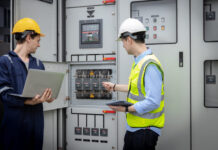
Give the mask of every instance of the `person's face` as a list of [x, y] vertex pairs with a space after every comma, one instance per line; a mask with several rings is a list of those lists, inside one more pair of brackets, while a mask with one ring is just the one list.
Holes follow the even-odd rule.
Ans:
[[40, 47], [40, 35], [38, 35], [32, 39], [33, 38], [29, 37], [29, 43], [28, 41], [29, 49], [30, 53], [35, 53], [37, 48]]

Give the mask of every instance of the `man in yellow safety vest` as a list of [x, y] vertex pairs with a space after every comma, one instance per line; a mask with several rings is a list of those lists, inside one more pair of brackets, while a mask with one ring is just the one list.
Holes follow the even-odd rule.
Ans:
[[116, 91], [127, 92], [127, 101], [133, 104], [133, 105], [127, 107], [121, 106], [111, 106], [109, 107], [116, 111], [126, 112], [126, 121], [127, 119], [126, 127], [127, 129], [124, 140], [124, 146], [123, 150], [154, 150], [157, 143], [158, 137], [161, 133], [161, 128], [163, 128], [165, 120], [164, 107], [164, 73], [160, 62], [156, 56], [152, 53], [151, 49], [147, 49], [145, 42], [146, 29], [142, 23], [136, 19], [128, 18], [121, 25], [119, 31], [118, 38], [122, 40], [124, 49], [126, 49], [127, 53], [134, 56], [134, 61], [132, 66], [128, 85], [118, 84], [113, 83], [109, 82], [102, 82], [103, 86], [109, 91]]

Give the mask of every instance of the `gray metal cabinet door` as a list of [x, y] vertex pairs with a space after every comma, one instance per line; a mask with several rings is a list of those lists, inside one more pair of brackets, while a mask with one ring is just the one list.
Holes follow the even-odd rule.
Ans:
[[[140, 19], [145, 23], [148, 17], [150, 22], [148, 33], [152, 33], [148, 38], [152, 38], [152, 45], [147, 45], [159, 59], [164, 69], [165, 77], [164, 75], [165, 93], [165, 114], [166, 120], [164, 129], [162, 129], [162, 134], [159, 138], [157, 149], [160, 150], [190, 150], [190, 23], [189, 19], [190, 17], [189, 4], [189, 0], [175, 0], [170, 2], [169, 0], [157, 1], [143, 1], [148, 4], [146, 4], [144, 9], [140, 9], [143, 11], [139, 11], [136, 9], [130, 9], [133, 0], [118, 0], [118, 12], [119, 16], [118, 21], [118, 27], [126, 18], [130, 17], [131, 11], [135, 11], [134, 17], [138, 17]], [[176, 3], [175, 8], [176, 6], [177, 13], [176, 18], [170, 20], [165, 17], [165, 30], [171, 30], [169, 25], [166, 23], [177, 22], [172, 24], [177, 26], [177, 30], [172, 32], [176, 32], [177, 42], [173, 43], [165, 43], [159, 44], [154, 42], [155, 38], [161, 37], [159, 33], [161, 28], [161, 17], [168, 14], [167, 11], [172, 11], [173, 8], [171, 7], [172, 3]], [[118, 47], [118, 59], [121, 63], [118, 63], [118, 83], [128, 83], [128, 77], [130, 73], [131, 65], [134, 60], [133, 56], [129, 56], [123, 47], [121, 42]], [[124, 131], [119, 129], [124, 128], [125, 130], [125, 123], [122, 124], [122, 118], [123, 117], [119, 117], [118, 124], [121, 124], [118, 128], [118, 131], [123, 133], [118, 133], [118, 140], [122, 141]], [[183, 52], [183, 64], [179, 65], [179, 56], [180, 52]], [[118, 93], [118, 99], [125, 99], [126, 95]], [[161, 7], [165, 2], [167, 3], [166, 8], [163, 12], [161, 11], [163, 7]], [[122, 144], [120, 141], [119, 145], [119, 149], [122, 149]], [[151, 10], [146, 13], [142, 13], [147, 9]], [[152, 35], [157, 32], [157, 37]], [[157, 20], [153, 21], [155, 16]], [[165, 35], [169, 36], [170, 34]]]
[[[218, 108], [213, 108], [207, 107], [203, 98], [214, 99], [217, 104], [217, 97], [214, 97], [214, 95], [217, 95], [217, 82], [214, 84], [207, 84], [204, 78], [206, 71], [204, 73], [204, 65], [206, 60], [218, 60], [218, 53], [217, 49], [218, 45], [218, 42], [212, 41], [214, 42], [205, 42], [210, 40], [217, 39], [218, 35], [216, 34], [214, 37], [214, 33], [217, 33], [217, 18], [213, 20], [207, 20], [203, 15], [207, 12], [211, 11], [218, 12], [218, 1], [211, 1], [207, 0], [204, 6], [203, 0], [191, 0], [191, 16], [192, 20], [191, 27], [191, 42], [192, 40], [191, 49], [191, 91], [192, 91], [191, 95], [192, 111], [191, 115], [192, 115], [192, 146], [192, 150], [206, 150], [204, 149], [212, 150], [216, 150], [218, 146], [217, 147], [218, 132], [217, 128], [218, 122]], [[210, 92], [212, 97], [205, 97], [204, 89], [207, 87], [211, 88]], [[213, 68], [213, 72], [216, 76], [217, 67], [211, 67], [211, 71]], [[205, 23], [204, 27], [204, 19], [206, 19]], [[208, 5], [212, 5], [209, 8]], [[206, 11], [203, 13], [204, 9]], [[205, 33], [203, 32], [205, 28]], [[212, 66], [214, 66], [214, 62]]]
[[14, 23], [20, 19], [26, 17], [34, 19], [39, 25], [41, 30], [41, 32], [45, 34], [45, 37], [41, 37], [40, 46], [37, 50], [35, 56], [44, 61], [56, 61], [57, 59], [57, 8], [57, 0], [53, 0], [52, 3], [48, 3], [37, 0], [15, 0], [14, 3]]

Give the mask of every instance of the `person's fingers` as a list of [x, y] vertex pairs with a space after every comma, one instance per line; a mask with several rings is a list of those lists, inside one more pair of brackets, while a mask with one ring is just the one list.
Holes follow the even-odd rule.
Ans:
[[49, 96], [47, 96], [49, 92], [49, 91], [48, 87], [47, 90], [46, 88], [41, 97], [41, 100], [47, 99], [45, 98]]
[[52, 91], [50, 89], [49, 94], [47, 100], [50, 100], [52, 97]]
[[48, 99], [48, 98], [51, 94], [51, 89], [47, 89], [47, 91], [45, 95], [45, 98]]

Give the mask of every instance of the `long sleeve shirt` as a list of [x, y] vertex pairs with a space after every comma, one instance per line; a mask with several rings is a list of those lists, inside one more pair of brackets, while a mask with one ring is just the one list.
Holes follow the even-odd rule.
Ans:
[[[28, 70], [24, 62], [23, 62], [15, 52], [11, 51], [6, 55], [0, 57], [0, 98], [4, 106], [4, 114], [3, 119], [0, 125], [0, 150], [28, 150], [33, 149], [40, 150], [42, 149], [44, 124], [43, 108], [42, 104], [30, 105], [25, 105], [24, 103], [25, 99], [13, 96], [10, 94], [21, 94], [23, 90], [27, 76]], [[44, 66], [41, 61], [30, 55], [29, 56], [29, 63], [28, 68], [44, 70]]]
[[[159, 107], [160, 106], [161, 98], [162, 79], [162, 75], [160, 71], [158, 70], [157, 66], [153, 64], [149, 64], [146, 69], [144, 77], [144, 81], [146, 96], [144, 100], [136, 103], [135, 102], [134, 107], [137, 113], [142, 114], [149, 112]], [[148, 55], [152, 53], [151, 49], [149, 49], [147, 50], [135, 58], [135, 65], [137, 65], [141, 59]], [[136, 130], [145, 129], [143, 128], [134, 128], [130, 127], [126, 122], [126, 127], [128, 131], [133, 132], [138, 131]], [[161, 129], [159, 128], [153, 127], [148, 128], [152, 130], [155, 132], [159, 135], [161, 134]]]

